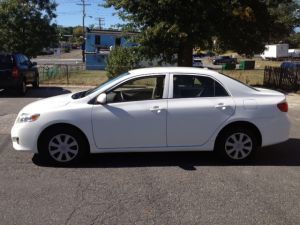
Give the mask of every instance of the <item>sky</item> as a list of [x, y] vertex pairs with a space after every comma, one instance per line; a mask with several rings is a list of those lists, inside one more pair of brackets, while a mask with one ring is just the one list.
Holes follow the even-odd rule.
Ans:
[[[58, 5], [56, 11], [57, 17], [54, 22], [60, 25], [67, 26], [71, 26], [82, 25], [82, 6], [76, 4], [82, 3], [81, 0], [55, 0]], [[103, 17], [105, 19], [104, 24], [105, 22], [105, 28], [109, 28], [110, 26], [115, 24], [122, 23], [122, 20], [116, 15], [112, 15], [115, 11], [111, 8], [107, 9], [97, 5], [104, 3], [103, 0], [86, 0], [86, 4], [91, 4], [86, 6], [86, 10], [85, 27], [93, 24], [97, 26], [99, 25], [99, 17]]]
[[[73, 26], [82, 25], [82, 6], [76, 4], [80, 4], [82, 0], [55, 0], [58, 5], [57, 10], [57, 17], [55, 21], [53, 21], [59, 25], [68, 26]], [[104, 28], [108, 28], [113, 25], [123, 22], [117, 15], [112, 15], [116, 11], [110, 7], [109, 9], [99, 6], [99, 4], [103, 4], [103, 0], [85, 0], [87, 4], [91, 5], [86, 6], [86, 10], [85, 27], [93, 24], [97, 26], [99, 25], [99, 17], [103, 17], [105, 21]], [[296, 32], [300, 32], [300, 27], [296, 28]], [[300, 2], [300, 0], [296, 1]]]

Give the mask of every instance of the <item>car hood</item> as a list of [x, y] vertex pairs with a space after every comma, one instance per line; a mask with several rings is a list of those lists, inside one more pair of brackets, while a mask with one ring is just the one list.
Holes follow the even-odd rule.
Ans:
[[38, 113], [50, 110], [51, 109], [56, 109], [62, 107], [66, 105], [72, 101], [72, 93], [68, 94], [66, 94], [48, 98], [42, 99], [44, 100], [39, 100], [29, 104], [22, 109], [20, 113]]

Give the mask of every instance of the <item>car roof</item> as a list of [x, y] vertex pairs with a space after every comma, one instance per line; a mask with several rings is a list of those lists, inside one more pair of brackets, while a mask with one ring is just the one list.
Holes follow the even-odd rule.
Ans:
[[184, 67], [183, 67], [154, 67], [150, 68], [144, 68], [131, 70], [128, 72], [132, 75], [148, 74], [167, 73], [180, 73], [188, 75], [189, 74], [202, 74], [216, 76], [220, 75], [218, 72], [205, 68]]

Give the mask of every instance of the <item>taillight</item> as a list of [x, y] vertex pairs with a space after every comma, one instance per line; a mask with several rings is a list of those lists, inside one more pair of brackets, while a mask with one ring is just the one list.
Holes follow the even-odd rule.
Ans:
[[20, 72], [18, 68], [17, 67], [13, 67], [12, 72], [12, 77], [16, 79], [19, 78], [20, 74]]
[[283, 112], [288, 112], [288, 103], [287, 102], [283, 102], [278, 104], [277, 105], [278, 109]]

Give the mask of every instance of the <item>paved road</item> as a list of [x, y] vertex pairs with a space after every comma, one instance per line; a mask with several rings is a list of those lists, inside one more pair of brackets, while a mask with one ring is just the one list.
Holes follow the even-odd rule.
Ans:
[[75, 168], [54, 168], [40, 165], [38, 160], [32, 154], [20, 153], [12, 150], [9, 131], [17, 113], [24, 105], [39, 98], [69, 92], [62, 88], [43, 88], [39, 91], [29, 90], [28, 96], [24, 98], [13, 97], [10, 93], [0, 93], [0, 224], [6, 225], [15, 224], [69, 224], [73, 225], [96, 224], [204, 224], [274, 224], [295, 225], [300, 223], [300, 96], [289, 96], [290, 108], [290, 114], [293, 124], [291, 135], [291, 140], [284, 144], [266, 148], [259, 152], [255, 161], [246, 165], [235, 165], [225, 164], [219, 161], [210, 153], [153, 153], [113, 154], [97, 155], [90, 157], [89, 162]]

